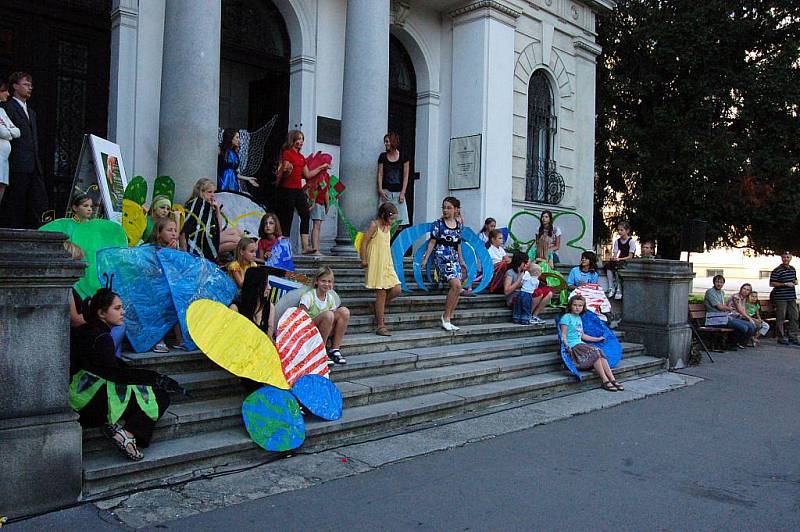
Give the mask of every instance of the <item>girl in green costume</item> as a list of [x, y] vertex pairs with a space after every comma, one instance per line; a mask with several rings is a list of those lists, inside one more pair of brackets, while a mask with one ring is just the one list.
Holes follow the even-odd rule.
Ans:
[[124, 323], [124, 312], [120, 298], [110, 288], [102, 288], [91, 298], [85, 324], [71, 330], [71, 359], [70, 406], [80, 414], [80, 424], [85, 427], [103, 426], [103, 432], [126, 457], [132, 460], [140, 460], [144, 457], [140, 448], [149, 445], [155, 423], [166, 410], [170, 402], [167, 391], [181, 391], [180, 386], [173, 379], [152, 371], [128, 367], [126, 363], [116, 357], [114, 342], [110, 333], [111, 327]]

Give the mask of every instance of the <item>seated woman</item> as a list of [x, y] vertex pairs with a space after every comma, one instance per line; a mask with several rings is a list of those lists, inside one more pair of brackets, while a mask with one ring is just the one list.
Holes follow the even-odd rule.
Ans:
[[597, 271], [596, 260], [597, 262], [596, 254], [589, 250], [582, 252], [580, 265], [572, 268], [566, 282], [571, 295], [582, 295], [585, 299], [586, 309], [594, 312], [597, 316], [611, 324], [613, 322], [612, 307], [605, 293], [599, 284], [599, 275]]
[[71, 360], [70, 405], [80, 416], [79, 422], [85, 427], [103, 426], [103, 432], [124, 456], [136, 462], [144, 457], [141, 449], [149, 446], [155, 423], [164, 414], [170, 402], [167, 391], [182, 391], [176, 380], [149, 370], [132, 368], [116, 357], [111, 328], [124, 323], [124, 312], [120, 298], [111, 289], [101, 288], [90, 300], [85, 324], [71, 330]]
[[748, 313], [746, 308], [752, 289], [751, 283], [744, 283], [737, 294], [732, 295], [728, 304], [730, 311], [728, 319], [728, 326], [736, 329], [737, 347], [741, 349], [747, 346], [754, 346], [754, 338], [758, 329], [755, 321]]
[[597, 259], [595, 253], [589, 250], [582, 252], [579, 266], [572, 268], [567, 279], [567, 284], [570, 291], [574, 290], [579, 287], [588, 284], [599, 284], [599, 275], [597, 271]]

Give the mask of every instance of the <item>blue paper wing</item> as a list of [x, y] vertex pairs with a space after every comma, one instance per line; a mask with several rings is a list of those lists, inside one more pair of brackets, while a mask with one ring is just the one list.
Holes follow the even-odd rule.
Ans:
[[322, 376], [314, 374], [308, 374], [297, 380], [290, 390], [297, 400], [311, 413], [325, 420], [332, 421], [341, 418], [343, 407], [342, 395], [333, 382]]
[[242, 407], [242, 416], [247, 432], [255, 443], [266, 450], [280, 452], [297, 448], [304, 442], [305, 434], [304, 422], [297, 402], [290, 392], [269, 386], [264, 386], [248, 396], [244, 401]]
[[279, 268], [289, 271], [294, 271], [295, 268], [290, 240], [287, 238], [282, 238], [273, 246], [270, 258], [264, 264], [268, 266]]
[[584, 312], [581, 318], [585, 334], [604, 338], [604, 342], [592, 343], [602, 350], [611, 368], [616, 367], [619, 362], [622, 358], [622, 348], [616, 336], [598, 316], [592, 312]]
[[[422, 272], [421, 262], [424, 256], [426, 249], [426, 245], [423, 245], [418, 248], [414, 254], [413, 265], [413, 274], [416, 282], [419, 288], [425, 291], [429, 290], [423, 279]], [[429, 257], [428, 264], [426, 264], [427, 275], [429, 282], [431, 281], [430, 268], [430, 263], [433, 259]]]
[[466, 287], [470, 287], [474, 281], [477, 274], [477, 268], [476, 251], [469, 242], [463, 241], [461, 245], [461, 250], [467, 271], [467, 276], [465, 284]]
[[[483, 272], [493, 272], [494, 267], [490, 255], [480, 239], [474, 231], [468, 227], [464, 227], [462, 234], [462, 238], [470, 245], [477, 256], [477, 262], [481, 263], [481, 268]], [[478, 286], [474, 289], [473, 293], [478, 293], [488, 287], [493, 276], [484, 274]]]
[[96, 255], [98, 276], [102, 278], [103, 274], [113, 275], [113, 289], [121, 296], [125, 312], [126, 334], [135, 352], [142, 352], [151, 349], [171, 329], [178, 319], [167, 282], [157, 257], [155, 246], [147, 245], [131, 248], [110, 248], [99, 250]]
[[503, 238], [503, 242], [504, 244], [508, 241], [509, 235], [509, 229], [506, 227], [505, 227], [497, 229], [502, 233]]
[[555, 318], [556, 328], [559, 341], [560, 351], [563, 362], [569, 371], [580, 381], [582, 380], [580, 372], [575, 365], [570, 355], [565, 341], [562, 336], [560, 321], [563, 313]]
[[202, 299], [209, 299], [223, 304], [227, 306], [235, 297], [237, 289], [236, 285], [226, 273], [209, 260], [195, 256], [189, 253], [167, 248], [158, 248], [157, 256], [167, 282], [173, 303], [180, 325], [184, 343], [189, 349], [197, 349], [190, 336], [186, 322], [186, 313], [189, 306], [195, 301]]
[[[426, 233], [430, 232], [432, 225], [431, 223], [423, 223], [405, 229], [398, 234], [391, 246], [391, 252], [394, 268], [400, 282], [402, 290], [406, 292], [410, 291], [405, 280], [403, 265], [403, 258], [407, 250], [412, 247], [415, 242]], [[415, 267], [415, 278], [420, 286], [424, 284], [418, 281]], [[419, 262], [415, 254], [415, 263]]]

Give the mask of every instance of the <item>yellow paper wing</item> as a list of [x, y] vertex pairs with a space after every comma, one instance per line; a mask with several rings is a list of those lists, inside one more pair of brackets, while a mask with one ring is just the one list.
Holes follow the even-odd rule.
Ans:
[[191, 337], [200, 349], [214, 362], [236, 376], [242, 377], [283, 389], [289, 389], [281, 364], [279, 355], [272, 341], [252, 322], [240, 314], [215, 301], [205, 299], [192, 302], [187, 311], [187, 324]]
[[354, 245], [356, 252], [360, 254], [361, 252], [361, 245], [364, 235], [364, 233], [359, 231], [356, 235], [354, 241]]
[[146, 228], [147, 224], [146, 216], [142, 210], [142, 206], [129, 199], [123, 199], [123, 209], [122, 226], [127, 238], [129, 247], [136, 246], [140, 240]]

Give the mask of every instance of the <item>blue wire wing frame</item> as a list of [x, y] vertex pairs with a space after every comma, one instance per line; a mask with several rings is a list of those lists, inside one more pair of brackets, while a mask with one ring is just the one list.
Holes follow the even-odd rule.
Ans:
[[[405, 229], [398, 234], [391, 246], [391, 253], [394, 267], [402, 288], [403, 292], [409, 292], [410, 290], [406, 282], [403, 264], [403, 259], [407, 250], [413, 247], [414, 243], [425, 234], [430, 232], [432, 227], [432, 223], [423, 223]], [[422, 277], [417, 273], [418, 269], [418, 261], [415, 254], [414, 265], [414, 275], [417, 282], [423, 290], [428, 290], [421, 281]], [[417, 250], [417, 254], [428, 243], [427, 242]]]
[[[468, 268], [468, 287], [474, 279], [476, 274], [476, 263], [480, 263], [482, 271], [484, 274], [478, 286], [473, 292], [477, 294], [489, 286], [492, 279], [490, 272], [493, 272], [494, 268], [491, 258], [483, 243], [475, 232], [470, 227], [464, 227], [462, 231], [462, 240], [468, 244], [476, 257], [471, 261], [467, 261], [466, 252], [464, 258]], [[466, 248], [462, 245], [462, 252]]]

